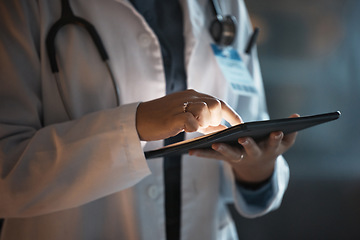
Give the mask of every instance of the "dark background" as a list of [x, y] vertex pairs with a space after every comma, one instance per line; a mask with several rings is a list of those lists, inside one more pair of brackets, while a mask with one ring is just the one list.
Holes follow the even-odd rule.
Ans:
[[356, 0], [245, 0], [254, 26], [260, 27], [258, 50], [268, 102], [268, 108], [271, 118], [279, 118], [286, 117], [295, 112], [301, 115], [307, 115], [341, 110], [342, 115], [339, 120], [302, 131], [298, 136], [296, 144], [285, 156], [290, 166], [290, 182], [281, 207], [268, 215], [255, 219], [246, 219], [233, 212], [241, 240], [324, 239], [360, 239], [360, 129], [358, 125], [360, 114], [360, 1]]

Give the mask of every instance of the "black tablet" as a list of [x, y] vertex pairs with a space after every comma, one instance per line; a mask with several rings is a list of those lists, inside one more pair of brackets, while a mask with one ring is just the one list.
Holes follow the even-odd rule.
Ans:
[[260, 141], [268, 137], [271, 132], [281, 131], [285, 134], [287, 134], [298, 131], [320, 124], [338, 119], [340, 116], [340, 112], [334, 112], [316, 115], [306, 116], [295, 118], [289, 118], [270, 120], [249, 122], [233, 126], [218, 132], [183, 141], [154, 150], [145, 152], [145, 156], [147, 159], [181, 154], [186, 153], [191, 149], [210, 148], [213, 143], [218, 142], [238, 145], [237, 139], [241, 137], [251, 137], [256, 141]]

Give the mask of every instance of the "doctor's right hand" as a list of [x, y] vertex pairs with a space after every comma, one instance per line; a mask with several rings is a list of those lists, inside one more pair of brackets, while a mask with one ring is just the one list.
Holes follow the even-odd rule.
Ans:
[[223, 125], [220, 125], [223, 119], [232, 125], [240, 124], [242, 121], [240, 117], [233, 109], [220, 99], [204, 94], [198, 92], [194, 90], [188, 90], [175, 93], [150, 101], [140, 103], [137, 110], [136, 117], [136, 126], [140, 139], [146, 141], [160, 140], [174, 136], [183, 131], [188, 132], [193, 132], [198, 131], [206, 134], [207, 133], [218, 131], [227, 128]]

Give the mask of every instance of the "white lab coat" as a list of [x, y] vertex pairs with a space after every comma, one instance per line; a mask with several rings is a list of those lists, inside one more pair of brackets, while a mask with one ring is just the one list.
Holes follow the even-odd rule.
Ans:
[[[68, 121], [47, 57], [45, 46], [45, 38], [50, 26], [60, 17], [60, 0], [48, 1], [11, 0], [0, 2], [0, 99], [0, 217], [5, 219], [1, 240], [18, 239], [46, 240], [133, 239], [160, 240], [165, 239], [164, 216], [164, 193], [162, 167], [162, 159], [145, 160], [143, 150], [159, 147], [162, 142], [140, 143], [135, 126], [135, 115], [138, 102], [160, 97], [165, 94], [165, 83], [161, 53], [158, 40], [145, 21], [126, 0], [74, 0], [70, 1], [75, 14], [88, 20], [98, 29], [110, 57], [110, 64], [120, 88], [120, 107], [116, 107], [114, 91], [106, 67], [101, 61], [87, 33], [77, 26], [66, 27], [57, 35], [56, 44], [60, 71], [59, 75], [76, 120]], [[247, 205], [234, 183], [232, 172], [228, 165], [215, 160], [195, 158], [185, 155], [183, 159], [182, 182], [182, 239], [236, 239], [234, 226], [226, 209], [226, 203], [232, 200], [240, 213], [248, 217], [260, 216], [278, 207], [287, 185], [289, 173], [287, 165], [282, 156], [278, 158], [274, 175], [271, 181], [274, 190], [265, 207]], [[213, 18], [207, 0], [181, 0], [184, 15], [185, 63], [188, 79], [188, 87], [216, 96], [230, 103], [240, 114], [245, 121], [267, 118], [261, 75], [255, 48], [250, 57], [242, 54], [252, 30], [243, 1], [225, 1], [221, 2], [224, 13], [236, 15], [238, 22], [238, 34], [234, 45], [243, 56], [259, 92], [257, 97], [238, 96], [229, 89], [217, 65], [209, 44], [211, 40], [207, 28], [208, 22]]]

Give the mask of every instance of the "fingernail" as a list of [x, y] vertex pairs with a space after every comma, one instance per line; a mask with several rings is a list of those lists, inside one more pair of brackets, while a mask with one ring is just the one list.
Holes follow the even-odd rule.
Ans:
[[282, 132], [280, 133], [276, 135], [275, 134], [275, 139], [278, 140], [282, 138], [283, 134]]
[[238, 142], [242, 145], [247, 145], [249, 143], [248, 139], [240, 139]]
[[191, 156], [198, 156], [198, 151], [194, 150], [191, 150], [187, 153]]
[[213, 144], [212, 147], [213, 150], [217, 151], [221, 150], [220, 151], [222, 150], [222, 146], [219, 144]]

